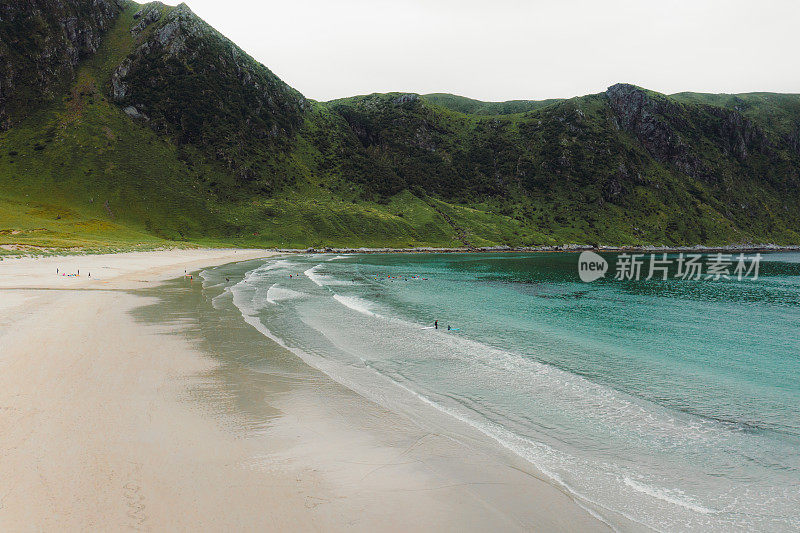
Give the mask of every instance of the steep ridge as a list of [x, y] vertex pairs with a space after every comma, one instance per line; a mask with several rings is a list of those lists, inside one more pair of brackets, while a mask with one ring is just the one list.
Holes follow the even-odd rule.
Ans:
[[131, 116], [145, 120], [157, 131], [168, 135], [178, 144], [190, 144], [211, 154], [244, 181], [262, 177], [270, 169], [260, 161], [273, 149], [285, 149], [303, 120], [303, 112], [307, 105], [304, 98], [199, 18], [184, 4], [167, 11], [152, 3], [134, 15], [139, 22], [130, 31], [140, 33], [150, 25], [155, 25], [150, 34], [113, 72], [111, 93], [115, 102], [126, 109]]

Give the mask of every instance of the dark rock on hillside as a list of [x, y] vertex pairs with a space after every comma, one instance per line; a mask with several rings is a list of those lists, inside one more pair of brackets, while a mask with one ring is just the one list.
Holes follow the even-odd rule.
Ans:
[[618, 84], [609, 88], [605, 93], [622, 129], [635, 135], [652, 156], [661, 163], [672, 164], [680, 171], [692, 177], [714, 182], [719, 176], [705, 163], [700, 138], [708, 141], [722, 156], [735, 158], [739, 163], [745, 163], [750, 155], [759, 154], [774, 157], [775, 153], [771, 143], [763, 130], [751, 120], [743, 116], [737, 108], [725, 108], [703, 104], [688, 107], [663, 95], [626, 84]]
[[750, 153], [756, 152], [764, 154], [770, 153], [770, 144], [764, 132], [750, 120], [746, 118], [736, 110], [729, 110], [712, 106], [704, 106], [704, 110], [717, 119], [716, 123], [715, 132], [720, 140], [725, 153], [734, 156], [740, 161], [745, 161]]
[[407, 94], [403, 94], [394, 99], [394, 105], [400, 105], [412, 103], [416, 101], [420, 96], [416, 94], [411, 93]]
[[785, 136], [785, 141], [791, 148], [796, 154], [800, 155], [800, 124], [798, 124], [796, 131], [789, 135]]
[[132, 107], [149, 118], [149, 126], [171, 137], [179, 144], [193, 145], [223, 164], [243, 180], [248, 180], [264, 173], [267, 167], [254, 162], [272, 159], [292, 139], [302, 122], [307, 103], [300, 93], [294, 90], [195, 15], [185, 4], [181, 4], [155, 22], [154, 10], [142, 10], [134, 31], [143, 23], [157, 24], [144, 42], [113, 72], [111, 94], [115, 102], [124, 108]]
[[[611, 108], [616, 115], [621, 128], [635, 135], [649, 153], [659, 162], [673, 165], [683, 173], [695, 178], [708, 180], [713, 178], [711, 172], [682, 139], [677, 128], [685, 124], [682, 120], [682, 111], [679, 104], [671, 101], [662, 95], [653, 93], [629, 84], [617, 84], [608, 88], [606, 92]], [[668, 115], [672, 120], [665, 119]]]
[[136, 13], [135, 13], [133, 18], [138, 22], [131, 28], [131, 32], [134, 36], [139, 35], [145, 28], [161, 19], [164, 6], [161, 2], [153, 2], [146, 5]]
[[79, 62], [96, 51], [103, 35], [120, 13], [125, 0], [0, 0], [0, 130], [8, 129], [14, 122], [41, 102], [54, 96], [73, 79], [75, 69]]

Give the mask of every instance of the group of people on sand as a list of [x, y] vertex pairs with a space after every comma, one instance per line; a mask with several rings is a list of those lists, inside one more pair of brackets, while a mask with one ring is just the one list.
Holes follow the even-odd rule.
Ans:
[[[61, 271], [59, 267], [57, 267], [56, 272], [57, 275], [60, 275], [64, 277], [80, 277], [80, 271], [81, 270], [77, 269], [77, 273], [73, 274], [69, 274], [65, 273], [67, 272]], [[89, 272], [87, 277], [91, 278], [91, 273]]]

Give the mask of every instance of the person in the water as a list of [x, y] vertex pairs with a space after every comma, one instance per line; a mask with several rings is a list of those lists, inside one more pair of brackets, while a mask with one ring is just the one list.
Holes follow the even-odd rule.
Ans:
[[438, 330], [438, 320], [435, 320], [434, 326], [436, 330], [437, 328]]

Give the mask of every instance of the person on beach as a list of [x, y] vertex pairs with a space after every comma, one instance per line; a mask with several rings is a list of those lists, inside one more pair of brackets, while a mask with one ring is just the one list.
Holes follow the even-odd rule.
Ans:
[[438, 320], [435, 320], [434, 327], [436, 329], [438, 329]]

